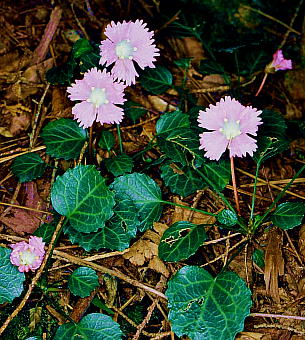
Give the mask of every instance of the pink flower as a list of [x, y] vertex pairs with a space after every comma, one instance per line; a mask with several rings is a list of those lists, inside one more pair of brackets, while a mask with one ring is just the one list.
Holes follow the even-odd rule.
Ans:
[[270, 72], [274, 71], [292, 69], [292, 62], [293, 61], [284, 59], [283, 55], [282, 50], [277, 50], [273, 55], [273, 61], [267, 66], [267, 70], [272, 71]]
[[67, 88], [68, 96], [71, 100], [78, 100], [82, 102], [76, 104], [72, 109], [72, 113], [77, 121], [85, 128], [92, 126], [94, 120], [101, 123], [109, 123], [109, 124], [122, 122], [123, 114], [123, 109], [114, 104], [122, 104], [127, 99], [124, 99], [124, 92], [125, 84], [115, 82], [111, 74], [106, 72], [105, 70], [101, 71], [96, 68], [93, 68], [86, 72], [82, 80], [76, 80], [72, 86]]
[[107, 66], [115, 63], [111, 71], [115, 78], [124, 81], [128, 85], [135, 84], [135, 78], [138, 74], [135, 69], [134, 62], [135, 62], [143, 69], [148, 66], [152, 68], [155, 67], [153, 64], [155, 57], [159, 55], [159, 51], [153, 43], [153, 33], [146, 28], [146, 24], [141, 20], [137, 20], [134, 22], [130, 21], [116, 24], [113, 22], [106, 27], [105, 32], [107, 39], [101, 42], [100, 49], [101, 58], [99, 63]]
[[42, 262], [45, 252], [44, 247], [45, 243], [43, 242], [41, 237], [31, 236], [28, 243], [24, 242], [26, 241], [19, 242], [15, 244], [11, 244], [10, 246], [13, 250], [10, 256], [10, 260], [12, 264], [18, 266], [18, 270], [21, 272], [28, 272], [29, 270], [34, 271], [39, 268]]
[[212, 160], [218, 160], [228, 147], [231, 158], [235, 156], [241, 157], [244, 156], [248, 153], [252, 156], [254, 151], [257, 149], [256, 140], [247, 135], [249, 134], [256, 136], [258, 125], [262, 124], [259, 115], [263, 112], [249, 106], [244, 106], [236, 100], [228, 96], [220, 100], [216, 105], [212, 105], [204, 111], [199, 111], [198, 123], [200, 127], [214, 131], [203, 132], [200, 136], [200, 149], [204, 149], [206, 151], [205, 156]]

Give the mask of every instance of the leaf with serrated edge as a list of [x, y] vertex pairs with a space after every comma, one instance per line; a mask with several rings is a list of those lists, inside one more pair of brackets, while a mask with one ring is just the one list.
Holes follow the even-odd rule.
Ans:
[[189, 128], [190, 126], [189, 118], [187, 114], [185, 114], [180, 111], [173, 111], [175, 112], [171, 112], [163, 114], [158, 120], [156, 124], [156, 132], [158, 135], [162, 135], [166, 136], [164, 138], [169, 135], [172, 131], [179, 129]]
[[87, 138], [87, 131], [81, 128], [75, 120], [63, 118], [49, 123], [44, 127], [41, 136], [46, 146], [46, 153], [51, 156], [57, 158], [62, 158], [66, 160], [75, 159], [79, 156], [82, 149]]
[[162, 202], [161, 191], [157, 184], [151, 178], [144, 174], [134, 173], [122, 176], [115, 179], [111, 186], [111, 188], [115, 191], [117, 200], [124, 199], [128, 199], [134, 204], [139, 216], [141, 223], [139, 230], [144, 231], [152, 227], [153, 222], [158, 221], [161, 215], [162, 209]]
[[175, 274], [175, 275], [168, 283], [168, 288], [166, 292], [168, 299], [170, 312], [168, 317], [171, 322], [173, 331], [179, 336], [187, 335], [193, 340], [231, 340], [235, 339], [235, 335], [243, 329], [245, 319], [249, 314], [252, 303], [251, 298], [251, 292], [242, 279], [236, 274], [232, 272], [224, 272], [213, 278], [207, 271], [202, 268], [194, 266], [185, 266]]
[[13, 162], [12, 167], [12, 172], [13, 172], [15, 176], [17, 176], [20, 182], [28, 182], [33, 180], [42, 176], [46, 167], [45, 163], [38, 154], [34, 153], [28, 153], [17, 157]]
[[198, 190], [203, 189], [206, 185], [200, 176], [190, 167], [181, 167], [174, 163], [166, 164], [161, 167], [161, 177], [164, 181], [165, 185], [169, 187], [172, 193], [175, 193], [184, 197], [196, 192]]
[[68, 284], [69, 289], [72, 293], [73, 294], [82, 298], [89, 296], [93, 290], [99, 286], [98, 276], [97, 275], [94, 269], [87, 267], [79, 267], [72, 273], [69, 279]]
[[7, 302], [12, 302], [15, 298], [20, 296], [23, 291], [23, 283], [25, 280], [25, 276], [23, 272], [19, 272], [18, 267], [13, 265], [10, 261], [11, 250], [0, 246], [0, 256], [1, 260], [0, 265], [0, 304]]
[[158, 66], [155, 68], [148, 68], [143, 71], [140, 76], [139, 80], [141, 84], [147, 91], [152, 92], [152, 93], [157, 95], [162, 93], [166, 91], [172, 84], [172, 80], [173, 80], [171, 72], [166, 68], [162, 66]]
[[192, 223], [185, 221], [180, 221], [175, 223], [166, 230], [161, 238], [160, 243], [158, 249], [160, 259], [173, 262], [178, 261], [189, 258], [190, 256], [194, 254], [207, 238], [204, 227], [203, 225], [196, 225]]
[[81, 232], [88, 233], [96, 231], [104, 226], [105, 222], [113, 215], [114, 195], [105, 184], [105, 180], [96, 169], [93, 165], [79, 165], [74, 168], [67, 170], [65, 174], [57, 177], [51, 191], [51, 201], [54, 208], [58, 213], [68, 218], [73, 228]]
[[275, 225], [284, 230], [291, 229], [301, 224], [305, 213], [305, 204], [302, 202], [286, 202], [281, 204], [280, 204], [270, 217], [271, 220]]
[[112, 132], [107, 130], [105, 130], [101, 132], [100, 137], [98, 144], [100, 148], [110, 151], [113, 147], [115, 142], [115, 138]]
[[53, 340], [69, 340], [78, 338], [96, 340], [118, 340], [122, 339], [123, 332], [120, 329], [119, 324], [112, 320], [110, 316], [99, 313], [92, 313], [83, 317], [81, 321], [77, 324], [73, 323], [67, 323], [60, 326], [57, 330]]
[[269, 137], [263, 136], [258, 138], [258, 150], [254, 153], [253, 157], [256, 162], [260, 162], [261, 163], [274, 156], [284, 151], [288, 148], [289, 144], [290, 143], [286, 140], [275, 137]]
[[133, 166], [133, 162], [132, 158], [125, 154], [120, 154], [115, 157], [111, 158], [107, 158], [104, 160], [107, 170], [117, 177], [126, 173], [130, 173], [132, 170]]
[[228, 161], [220, 161], [216, 162], [212, 161], [210, 162], [206, 161], [200, 169], [201, 172], [208, 178], [209, 182], [208, 184], [211, 185], [211, 189], [215, 189], [219, 191], [223, 190], [229, 182], [231, 177], [230, 165]]

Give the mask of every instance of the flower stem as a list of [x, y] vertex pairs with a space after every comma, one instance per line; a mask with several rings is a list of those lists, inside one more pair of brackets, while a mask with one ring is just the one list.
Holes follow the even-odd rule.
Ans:
[[119, 143], [120, 148], [120, 152], [122, 155], [123, 151], [123, 147], [121, 135], [120, 124], [117, 124], [117, 131]]
[[258, 90], [255, 95], [256, 96], [258, 96], [262, 89], [264, 85], [268, 75], [268, 73], [265, 73], [264, 77]]
[[230, 158], [231, 171], [232, 181], [233, 188], [236, 207], [238, 215], [241, 215], [239, 203], [237, 188], [236, 183], [235, 171], [234, 164], [234, 158], [232, 155]]
[[253, 193], [252, 198], [251, 207], [250, 220], [253, 221], [254, 213], [255, 204], [257, 188], [257, 182], [259, 170], [261, 163], [262, 162], [258, 161], [257, 164], [255, 176], [254, 183]]

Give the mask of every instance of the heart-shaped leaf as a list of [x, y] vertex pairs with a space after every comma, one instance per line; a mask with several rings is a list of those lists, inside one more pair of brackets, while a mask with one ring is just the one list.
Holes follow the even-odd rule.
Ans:
[[301, 224], [305, 213], [305, 204], [302, 202], [286, 202], [281, 204], [280, 204], [270, 217], [271, 221], [277, 226], [284, 230], [291, 229]]
[[254, 153], [253, 157], [256, 162], [259, 163], [265, 162], [268, 159], [284, 151], [288, 148], [289, 144], [289, 142], [285, 139], [274, 137], [261, 136], [258, 140], [258, 150]]
[[247, 287], [244, 281], [236, 274], [232, 272], [226, 272], [219, 274], [216, 278], [212, 277], [210, 273], [200, 267], [192, 266], [187, 266], [180, 269], [168, 283], [168, 287], [166, 294], [168, 298], [170, 311], [168, 317], [171, 322], [173, 331], [180, 337], [186, 335], [194, 340], [233, 340], [238, 332], [243, 331], [244, 320], [250, 314], [251, 300], [251, 292]]
[[231, 227], [237, 224], [238, 222], [238, 217], [236, 213], [230, 210], [226, 209], [225, 209], [218, 213], [216, 217], [218, 222], [224, 225], [225, 226]]
[[81, 128], [75, 120], [62, 118], [61, 119], [53, 121], [47, 124], [42, 131], [41, 136], [46, 146], [46, 150], [47, 154], [53, 157], [58, 158], [62, 158], [66, 160], [72, 159], [76, 159], [80, 154], [82, 148], [87, 138], [87, 131]]
[[130, 173], [132, 171], [133, 165], [133, 161], [131, 157], [130, 157], [126, 154], [120, 154], [115, 157], [111, 158], [107, 158], [104, 160], [107, 170], [117, 177], [126, 173]]
[[118, 340], [122, 339], [122, 332], [120, 329], [119, 324], [112, 320], [110, 316], [98, 313], [91, 313], [82, 318], [82, 320], [77, 324], [71, 323], [67, 323], [60, 326], [57, 330], [53, 340], [65, 340], [78, 339], [76, 338], [87, 340]]
[[18, 176], [19, 182], [28, 182], [33, 180], [42, 176], [46, 167], [45, 163], [38, 154], [34, 153], [28, 153], [17, 157], [13, 162], [12, 167], [12, 171], [17, 178]]
[[173, 80], [171, 72], [166, 68], [162, 66], [158, 66], [155, 68], [147, 68], [142, 72], [140, 77], [139, 79], [142, 86], [148, 91], [152, 93], [157, 95], [162, 93], [166, 91], [172, 84], [172, 80]]
[[156, 131], [157, 135], [161, 135], [165, 138], [172, 132], [178, 129], [182, 129], [189, 128], [190, 126], [189, 118], [187, 114], [185, 114], [180, 111], [173, 111], [175, 112], [171, 112], [163, 114], [158, 120], [156, 124]]
[[112, 132], [107, 130], [103, 130], [100, 135], [100, 138], [98, 144], [100, 148], [110, 151], [113, 147], [115, 142], [115, 138]]
[[25, 276], [23, 272], [19, 272], [18, 267], [13, 265], [10, 261], [11, 250], [0, 246], [0, 259], [1, 257], [0, 266], [0, 304], [7, 302], [12, 302], [15, 298], [20, 296], [23, 290], [23, 283], [25, 280]]
[[104, 226], [106, 220], [107, 220], [114, 214], [112, 209], [115, 203], [114, 199], [114, 195], [105, 184], [105, 180], [95, 168], [93, 165], [79, 165], [74, 168], [67, 170], [65, 174], [57, 177], [51, 191], [51, 199], [54, 209], [60, 214], [67, 217], [73, 228], [81, 232], [88, 233], [96, 231]]
[[180, 221], [175, 223], [166, 230], [165, 231], [160, 241], [158, 249], [160, 259], [173, 262], [178, 261], [189, 258], [190, 256], [194, 254], [207, 238], [204, 227], [203, 225], [196, 225], [192, 223], [185, 221]]
[[184, 166], [186, 167], [181, 167], [174, 163], [166, 164], [161, 167], [161, 176], [164, 181], [165, 185], [169, 187], [172, 193], [175, 193], [184, 197], [196, 192], [196, 191], [205, 188], [206, 184], [198, 174], [190, 167]]
[[200, 169], [200, 171], [205, 177], [207, 183], [211, 188], [218, 191], [222, 191], [230, 181], [231, 175], [230, 165], [228, 161], [220, 161], [216, 162], [212, 161], [206, 161]]
[[97, 275], [94, 269], [87, 267], [80, 267], [73, 271], [73, 272], [70, 277], [68, 282], [68, 286], [73, 295], [79, 296], [83, 298], [90, 295], [93, 290], [99, 286], [98, 276]]
[[116, 200], [129, 199], [133, 203], [138, 213], [139, 218], [140, 222], [139, 230], [142, 231], [146, 230], [152, 226], [153, 222], [158, 221], [161, 215], [162, 209], [162, 200], [160, 188], [158, 186], [151, 178], [144, 174], [134, 173], [122, 176], [115, 179], [111, 187], [116, 193]]

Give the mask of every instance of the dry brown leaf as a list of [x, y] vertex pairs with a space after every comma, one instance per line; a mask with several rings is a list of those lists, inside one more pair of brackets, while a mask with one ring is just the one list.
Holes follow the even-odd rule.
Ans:
[[11, 124], [9, 130], [9, 131], [13, 137], [19, 134], [23, 131], [26, 131], [30, 125], [30, 119], [28, 114], [26, 113], [22, 113], [18, 116], [16, 116], [12, 117]]
[[52, 110], [51, 114], [52, 116], [56, 116], [58, 118], [64, 118], [71, 117], [72, 115], [71, 107], [69, 102], [67, 98], [66, 91], [59, 87], [54, 87], [52, 90]]
[[174, 106], [170, 104], [158, 96], [150, 95], [148, 95], [147, 99], [153, 109], [159, 112], [169, 112], [177, 110], [177, 107]]
[[268, 242], [265, 253], [265, 261], [264, 278], [266, 287], [266, 291], [278, 304], [280, 301], [278, 282], [278, 275], [284, 275], [284, 260], [282, 254], [282, 248], [283, 236], [281, 231], [275, 228], [274, 228], [269, 231], [268, 236]]
[[[172, 224], [177, 222], [180, 221], [187, 221], [191, 222], [195, 224], [203, 224], [212, 223], [216, 222], [216, 218], [203, 214], [199, 212], [191, 211], [190, 210], [181, 208], [176, 206], [173, 214], [171, 220]], [[175, 204], [176, 203], [186, 206], [189, 206], [184, 202], [180, 200], [176, 197], [175, 196], [173, 200]]]
[[304, 262], [305, 260], [305, 224], [303, 224], [300, 229], [299, 232], [299, 237], [298, 242], [299, 248], [299, 252]]
[[200, 61], [205, 58], [204, 57], [204, 52], [202, 46], [202, 44], [197, 38], [193, 37], [186, 37], [182, 39], [181, 38], [184, 48], [185, 56], [183, 57], [192, 57], [192, 64], [195, 65], [199, 65]]
[[25, 79], [27, 81], [31, 83], [40, 83], [43, 81], [46, 71], [52, 67], [53, 65], [53, 58], [50, 58], [38, 64], [31, 66], [26, 69], [22, 75]]
[[159, 273], [160, 273], [166, 277], [167, 279], [170, 275], [170, 273], [163, 261], [159, 258], [160, 257], [155, 256], [149, 261], [148, 268], [149, 268], [154, 270]]
[[235, 340], [272, 340], [272, 336], [271, 335], [267, 335], [262, 333], [250, 332], [241, 332], [236, 336]]

